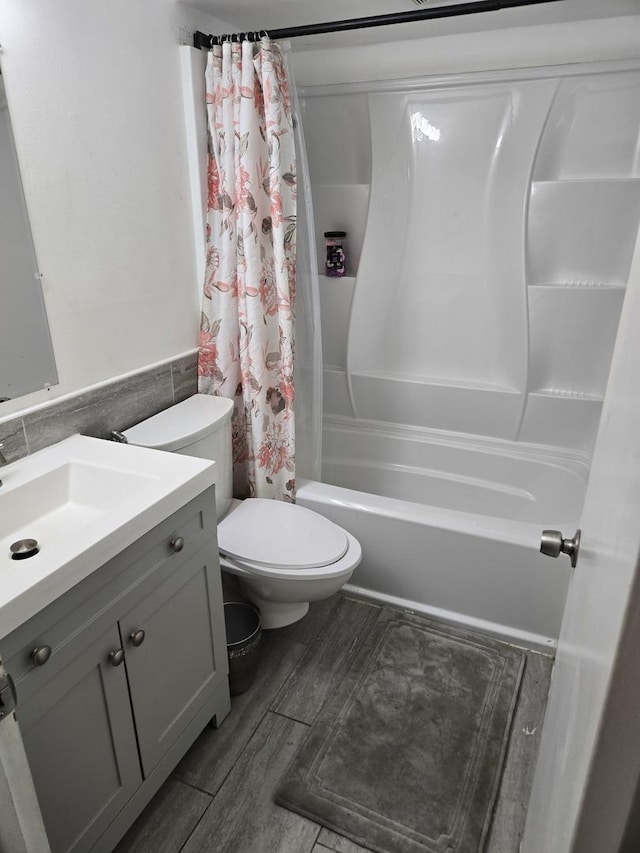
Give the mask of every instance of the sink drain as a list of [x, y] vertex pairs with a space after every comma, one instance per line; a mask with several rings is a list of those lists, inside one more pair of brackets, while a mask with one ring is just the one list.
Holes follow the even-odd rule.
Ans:
[[36, 555], [39, 551], [39, 546], [37, 540], [33, 539], [23, 539], [15, 542], [10, 546], [11, 558], [15, 560], [20, 560], [29, 558]]

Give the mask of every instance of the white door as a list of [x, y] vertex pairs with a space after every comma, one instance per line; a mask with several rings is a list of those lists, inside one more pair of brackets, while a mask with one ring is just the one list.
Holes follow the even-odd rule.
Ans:
[[[598, 434], [582, 520], [582, 544], [568, 593], [521, 853], [618, 853], [640, 772], [640, 584], [639, 567], [640, 545], [640, 237], [636, 246]], [[564, 531], [564, 537], [573, 536], [574, 531]]]

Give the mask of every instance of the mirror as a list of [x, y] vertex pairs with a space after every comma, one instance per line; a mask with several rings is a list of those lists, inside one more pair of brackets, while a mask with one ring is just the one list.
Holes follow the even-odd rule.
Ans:
[[0, 415], [2, 411], [1, 402], [56, 384], [58, 380], [45, 306], [31, 233], [5, 93], [2, 74], [0, 69]]

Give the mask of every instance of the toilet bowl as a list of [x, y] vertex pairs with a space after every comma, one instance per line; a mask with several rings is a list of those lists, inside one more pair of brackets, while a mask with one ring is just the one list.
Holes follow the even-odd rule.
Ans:
[[250, 499], [243, 501], [234, 501], [230, 510], [218, 526], [218, 540], [221, 568], [237, 576], [248, 597], [260, 608], [265, 628], [281, 627], [304, 616], [311, 601], [323, 599], [333, 594], [348, 580], [361, 558], [360, 545], [352, 535], [313, 511], [293, 504], [261, 499]]
[[221, 569], [236, 576], [247, 597], [260, 609], [263, 627], [267, 629], [282, 627], [302, 618], [308, 610], [309, 602], [329, 597], [345, 584], [361, 560], [361, 549], [357, 540], [345, 530], [312, 510], [286, 502], [253, 498], [240, 501], [232, 499], [231, 425], [232, 401], [225, 398], [197, 394], [126, 430], [124, 435], [129, 443], [214, 460], [218, 468], [216, 480], [216, 508], [218, 519], [218, 543]]

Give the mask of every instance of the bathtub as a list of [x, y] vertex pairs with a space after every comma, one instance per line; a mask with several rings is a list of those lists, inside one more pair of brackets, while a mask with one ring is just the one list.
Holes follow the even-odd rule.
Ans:
[[338, 418], [326, 420], [323, 435], [323, 482], [299, 480], [297, 501], [335, 521], [359, 539], [364, 557], [346, 589], [360, 596], [436, 617], [452, 624], [473, 628], [527, 648], [552, 652], [556, 646], [571, 570], [568, 558], [550, 560], [539, 553], [541, 530], [551, 527], [573, 536], [580, 516], [588, 474], [588, 460], [584, 454], [480, 437], [375, 424]]

